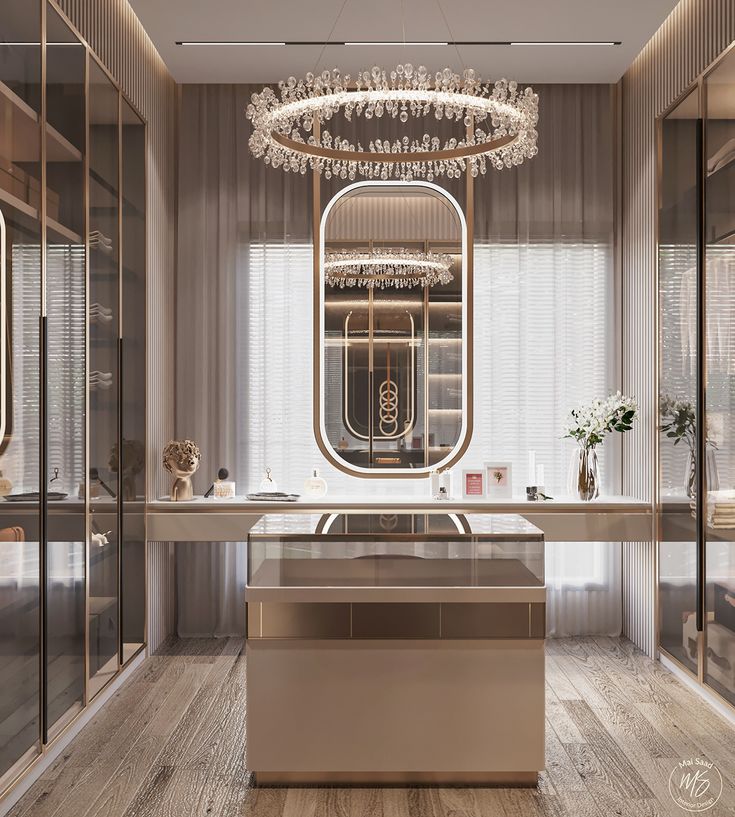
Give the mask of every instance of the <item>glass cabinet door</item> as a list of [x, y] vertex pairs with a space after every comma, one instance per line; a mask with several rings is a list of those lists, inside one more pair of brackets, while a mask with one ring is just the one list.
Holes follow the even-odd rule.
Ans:
[[658, 262], [659, 303], [659, 385], [660, 395], [659, 518], [660, 532], [659, 555], [659, 646], [692, 672], [697, 673], [699, 642], [697, 612], [697, 531], [692, 504], [694, 500], [697, 429], [697, 258], [700, 188], [701, 178], [698, 173], [699, 139], [699, 96], [696, 89], [683, 99], [660, 123], [659, 251]]
[[17, 0], [0, 0], [0, 241], [0, 492], [5, 498], [0, 501], [0, 676], [3, 685], [0, 700], [0, 790], [41, 750], [40, 618], [40, 447], [41, 225], [40, 221], [41, 171], [41, 89], [40, 4]]
[[84, 487], [86, 435], [86, 398], [84, 384], [86, 361], [86, 306], [84, 160], [86, 145], [85, 109], [86, 49], [49, 3], [47, 7], [46, 132], [46, 303], [47, 325], [46, 356], [46, 447], [47, 533], [46, 537], [45, 676], [47, 738], [52, 738], [84, 704], [86, 508], [79, 489]]
[[123, 99], [121, 113], [122, 198], [122, 322], [121, 419], [122, 439], [116, 462], [121, 500], [121, 625], [122, 663], [126, 662], [143, 646], [145, 639], [145, 507], [146, 473], [145, 469], [146, 379], [146, 240], [145, 207], [146, 174], [145, 161], [145, 125], [127, 102]]
[[733, 424], [735, 403], [735, 54], [729, 53], [705, 79], [706, 106], [704, 171], [705, 175], [705, 276], [706, 348], [703, 353], [706, 375], [706, 416], [707, 466], [704, 473], [707, 492], [706, 512], [707, 516], [705, 557], [704, 680], [729, 702], [735, 704], [735, 492], [735, 431]]
[[89, 398], [89, 489], [90, 495], [89, 614], [89, 690], [91, 698], [114, 676], [119, 667], [119, 525], [118, 506], [119, 474], [115, 463], [119, 436], [119, 260], [120, 256], [119, 199], [119, 93], [102, 69], [90, 58], [89, 65], [89, 170], [88, 174], [89, 218], [88, 246], [89, 250], [89, 314], [96, 319], [90, 326], [88, 386]]

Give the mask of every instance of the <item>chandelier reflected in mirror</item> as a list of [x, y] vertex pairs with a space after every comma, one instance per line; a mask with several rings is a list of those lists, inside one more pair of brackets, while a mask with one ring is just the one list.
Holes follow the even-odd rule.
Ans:
[[431, 252], [420, 252], [405, 250], [378, 249], [367, 252], [333, 252], [325, 254], [324, 267], [326, 283], [334, 287], [359, 287], [385, 289], [390, 287], [401, 288], [411, 288], [417, 286], [429, 287], [439, 284], [447, 284], [454, 279], [450, 269], [453, 260], [450, 255]]
[[[245, 113], [254, 127], [248, 143], [252, 153], [272, 167], [303, 174], [309, 169], [341, 179], [416, 180], [432, 181], [439, 177], [458, 178], [466, 171], [474, 177], [485, 174], [488, 166], [497, 169], [514, 167], [537, 154], [538, 95], [529, 87], [522, 89], [512, 80], [485, 84], [473, 69], [466, 69], [461, 77], [448, 68], [432, 75], [423, 65], [416, 69], [408, 62], [388, 72], [378, 67], [358, 73], [354, 81], [336, 69], [318, 74], [307, 73], [304, 79], [291, 78], [278, 84], [278, 93], [270, 86], [253, 95]], [[404, 125], [410, 118], [423, 123], [423, 137], [372, 138], [367, 147], [332, 133], [324, 126], [341, 112], [348, 123], [353, 117], [398, 119]], [[446, 139], [430, 133], [442, 119], [458, 124], [458, 135]]]

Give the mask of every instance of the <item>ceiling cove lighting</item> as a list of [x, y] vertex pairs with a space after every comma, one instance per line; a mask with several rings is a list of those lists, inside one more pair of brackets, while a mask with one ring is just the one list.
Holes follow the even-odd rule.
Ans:
[[240, 46], [245, 47], [256, 46], [316, 46], [320, 47], [335, 46], [341, 47], [380, 46], [454, 46], [560, 46], [564, 47], [585, 46], [600, 46], [604, 47], [621, 45], [623, 41], [458, 41], [454, 40], [440, 41], [335, 41], [238, 41], [209, 40], [205, 41], [174, 41], [177, 46]]
[[[358, 72], [354, 80], [336, 69], [279, 82], [277, 92], [270, 85], [252, 96], [245, 113], [254, 127], [248, 143], [252, 154], [270, 166], [305, 175], [308, 167], [328, 178], [354, 179], [358, 176], [369, 179], [432, 180], [438, 177], [459, 178], [466, 170], [474, 177], [486, 173], [488, 165], [496, 169], [515, 166], [537, 154], [538, 95], [529, 87], [521, 90], [515, 81], [483, 82], [474, 69], [466, 69], [461, 77], [448, 67], [434, 74], [421, 65], [416, 69], [407, 62], [388, 72], [376, 66], [369, 71]], [[384, 115], [405, 124], [411, 117], [426, 129], [422, 137], [403, 136], [392, 141], [375, 136], [366, 150], [323, 127], [341, 112], [348, 122], [354, 117], [381, 119]], [[458, 136], [442, 140], [430, 132], [442, 118], [458, 124]]]

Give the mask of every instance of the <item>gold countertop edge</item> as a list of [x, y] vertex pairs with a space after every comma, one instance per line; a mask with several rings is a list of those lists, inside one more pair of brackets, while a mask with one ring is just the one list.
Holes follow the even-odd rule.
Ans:
[[146, 504], [146, 512], [156, 514], [178, 514], [182, 513], [205, 514], [241, 514], [245, 515], [317, 513], [366, 512], [447, 513], [515, 515], [572, 514], [586, 515], [603, 514], [622, 514], [651, 515], [654, 507], [650, 502], [632, 499], [584, 503], [564, 500], [533, 503], [522, 501], [468, 502], [458, 501], [378, 501], [372, 502], [344, 500], [340, 499], [330, 502], [267, 502], [219, 500], [173, 502], [169, 500], [154, 500]]

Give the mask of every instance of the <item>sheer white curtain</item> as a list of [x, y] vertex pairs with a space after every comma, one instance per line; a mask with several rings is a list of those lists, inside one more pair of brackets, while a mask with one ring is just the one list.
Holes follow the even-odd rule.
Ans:
[[[205, 454], [195, 490], [204, 492], [218, 466], [229, 467], [241, 492], [258, 486], [267, 465], [282, 486], [297, 491], [312, 466], [318, 465], [334, 492], [426, 494], [422, 480], [360, 480], [333, 469], [319, 453], [312, 431], [310, 179], [272, 171], [249, 157], [243, 111], [252, 89], [246, 86], [186, 86], [182, 87], [179, 226], [177, 434], [197, 439]], [[541, 89], [540, 155], [526, 166], [478, 181], [476, 189], [475, 258], [475, 430], [463, 464], [474, 465], [493, 458], [513, 461], [515, 486], [525, 486], [529, 448], [545, 466], [547, 489], [555, 496], [563, 492], [572, 445], [560, 435], [566, 414], [572, 405], [615, 388], [616, 347], [612, 247], [612, 120], [608, 86], [551, 86]], [[548, 620], [549, 634], [620, 633], [620, 547], [615, 543], [556, 543], [547, 545]], [[196, 543], [177, 547], [179, 632], [183, 634], [225, 634], [243, 629], [244, 547], [238, 543], [214, 544]], [[617, 449], [610, 445], [602, 456], [603, 479], [608, 492], [618, 488]]]
[[[479, 419], [467, 457], [468, 462], [482, 462], [489, 457], [514, 463], [516, 486], [536, 482], [528, 472], [528, 450], [536, 451], [536, 462], [544, 466], [547, 494], [557, 497], [566, 493], [569, 462], [576, 444], [562, 436], [564, 420], [571, 406], [607, 392], [614, 384], [614, 288], [611, 245], [601, 241], [577, 241], [565, 238], [554, 241], [535, 241], [524, 244], [492, 243], [475, 246], [475, 412]], [[549, 635], [592, 633], [619, 634], [621, 626], [621, 551], [618, 543], [553, 543], [546, 545], [547, 625]], [[601, 451], [601, 468], [605, 493], [615, 492], [619, 476], [617, 448], [607, 444]]]

